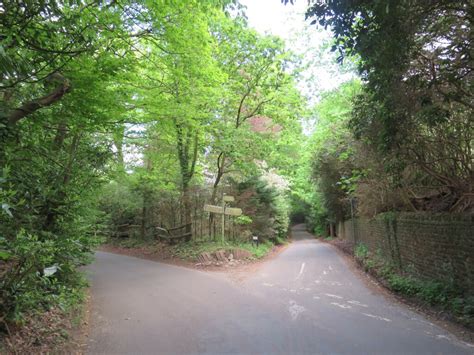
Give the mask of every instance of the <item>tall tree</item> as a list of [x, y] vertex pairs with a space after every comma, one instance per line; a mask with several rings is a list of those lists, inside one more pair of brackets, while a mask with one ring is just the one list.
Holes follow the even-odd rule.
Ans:
[[[251, 127], [243, 127], [248, 121], [264, 116], [268, 107], [281, 105], [289, 87], [294, 84], [290, 77], [290, 65], [295, 63], [291, 54], [285, 50], [284, 43], [278, 38], [258, 35], [255, 31], [250, 29], [241, 21], [234, 21], [224, 18], [214, 24], [213, 33], [218, 43], [216, 55], [217, 60], [225, 77], [225, 83], [222, 88], [221, 105], [215, 121], [215, 130], [216, 134], [212, 142], [212, 155], [215, 159], [216, 169], [211, 200], [215, 202], [218, 187], [224, 175], [243, 162], [256, 158], [258, 154], [255, 150], [253, 155], [247, 143], [242, 142], [244, 131], [251, 132]], [[267, 118], [267, 122], [271, 122], [272, 118]]]
[[472, 117], [474, 106], [473, 78], [471, 49], [472, 43], [473, 4], [468, 2], [436, 1], [365, 1], [351, 2], [328, 1], [311, 3], [306, 14], [313, 22], [331, 29], [335, 37], [334, 50], [340, 53], [340, 61], [349, 56], [357, 56], [359, 71], [364, 82], [364, 90], [357, 100], [351, 121], [352, 129], [356, 136], [370, 142], [384, 160], [387, 169], [391, 171], [394, 184], [405, 184], [411, 200], [419, 200], [424, 197], [439, 200], [430, 207], [439, 210], [470, 210], [474, 204], [472, 197], [474, 170], [472, 164]]
[[170, 39], [158, 46], [155, 42], [146, 43], [149, 52], [148, 59], [148, 64], [142, 71], [142, 75], [144, 84], [140, 93], [143, 109], [147, 112], [148, 120], [157, 122], [157, 126], [163, 128], [175, 136], [176, 155], [180, 170], [180, 182], [184, 206], [182, 219], [188, 227], [191, 221], [190, 198], [190, 185], [196, 170], [196, 165], [205, 144], [202, 138], [208, 124], [214, 114], [213, 108], [217, 103], [217, 88], [220, 81], [220, 71], [211, 55], [212, 51], [213, 39], [209, 33], [209, 21], [213, 18], [211, 9], [194, 1], [189, 3], [177, 5], [177, 11], [161, 23], [163, 38]]

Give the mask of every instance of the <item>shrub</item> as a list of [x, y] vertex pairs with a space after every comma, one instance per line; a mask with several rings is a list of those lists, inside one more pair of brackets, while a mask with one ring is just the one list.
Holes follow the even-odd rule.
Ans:
[[276, 240], [276, 238], [287, 238], [289, 223], [289, 215], [290, 207], [284, 192], [275, 187], [268, 186], [268, 183], [257, 177], [254, 177], [238, 185], [239, 194], [238, 203], [242, 208], [245, 214], [252, 216], [252, 223], [249, 224], [253, 234], [259, 235], [263, 240], [268, 239]]
[[367, 246], [361, 243], [358, 243], [355, 248], [354, 252], [356, 257], [359, 259], [363, 259], [367, 258], [369, 252]]
[[86, 263], [89, 259], [88, 252], [93, 244], [91, 238], [76, 238], [64, 236], [60, 237], [52, 234], [33, 235], [21, 230], [14, 239], [8, 240], [0, 237], [0, 247], [3, 262], [5, 266], [3, 275], [0, 281], [0, 313], [5, 315], [6, 319], [12, 321], [21, 321], [23, 315], [31, 311], [48, 309], [51, 305], [56, 305], [63, 309], [67, 309], [78, 302], [82, 296], [81, 289], [85, 284], [85, 280], [77, 270], [78, 266]]
[[106, 214], [106, 218], [108, 222], [109, 228], [119, 225], [130, 224], [136, 224], [140, 215], [142, 206], [142, 197], [138, 194], [134, 192], [125, 179], [119, 183], [120, 182], [113, 181], [104, 186], [101, 192], [101, 196], [99, 202], [101, 210]]
[[7, 322], [20, 322], [29, 314], [46, 310], [54, 306], [66, 310], [80, 300], [85, 282], [77, 267], [88, 262], [91, 249], [96, 245], [96, 211], [93, 197], [97, 181], [90, 182], [85, 186], [81, 184], [89, 175], [81, 176], [67, 184], [59, 183], [61, 177], [54, 170], [54, 165], [43, 163], [41, 156], [31, 155], [33, 168], [24, 165], [11, 170], [3, 168], [3, 176], [0, 180], [0, 204], [2, 208], [0, 214], [0, 319]]

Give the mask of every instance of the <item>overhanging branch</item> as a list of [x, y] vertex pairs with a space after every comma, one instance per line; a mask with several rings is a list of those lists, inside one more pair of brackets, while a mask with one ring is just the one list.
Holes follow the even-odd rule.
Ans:
[[19, 121], [34, 112], [40, 109], [51, 105], [58, 101], [70, 90], [71, 86], [69, 80], [65, 78], [58, 73], [54, 73], [51, 77], [57, 84], [56, 88], [51, 92], [44, 96], [25, 103], [18, 108], [12, 110], [8, 116], [8, 125], [15, 125]]

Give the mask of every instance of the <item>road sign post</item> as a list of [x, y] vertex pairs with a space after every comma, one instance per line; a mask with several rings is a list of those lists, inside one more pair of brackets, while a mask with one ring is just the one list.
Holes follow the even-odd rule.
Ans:
[[226, 196], [223, 196], [222, 203], [223, 212], [222, 215], [222, 243], [224, 243], [225, 239], [225, 212], [226, 202], [224, 198]]
[[259, 237], [257, 236], [253, 236], [252, 238], [253, 242], [257, 245], [257, 249], [259, 246]]

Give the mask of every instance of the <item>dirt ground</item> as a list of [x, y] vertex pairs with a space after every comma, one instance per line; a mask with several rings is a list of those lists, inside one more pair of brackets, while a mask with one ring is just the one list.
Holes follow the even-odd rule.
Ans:
[[1, 340], [0, 353], [11, 354], [71, 354], [78, 355], [84, 353], [89, 330], [90, 304], [91, 300], [89, 292], [87, 292], [84, 302], [78, 309], [66, 314], [58, 308], [53, 308], [43, 314], [27, 317], [21, 327], [16, 327], [10, 326], [8, 329], [8, 334]]

